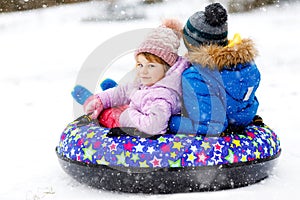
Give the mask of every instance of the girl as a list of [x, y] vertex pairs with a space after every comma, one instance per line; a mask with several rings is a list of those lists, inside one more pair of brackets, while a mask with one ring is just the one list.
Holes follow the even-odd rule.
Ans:
[[[163, 25], [155, 29], [148, 35], [146, 39], [135, 52], [136, 66], [136, 78], [133, 83], [129, 83], [112, 88], [90, 97], [84, 102], [84, 109], [85, 113], [92, 113], [91, 118], [97, 118], [101, 112], [99, 119], [101, 125], [111, 128], [120, 126], [125, 127], [132, 127], [136, 128], [140, 131], [150, 135], [164, 134], [167, 129], [169, 119], [171, 115], [180, 113], [181, 109], [181, 104], [180, 100], [181, 92], [181, 73], [189, 66], [188, 62], [177, 54], [180, 43], [181, 32], [180, 23], [175, 20], [166, 20]], [[123, 105], [129, 105], [121, 107]]]

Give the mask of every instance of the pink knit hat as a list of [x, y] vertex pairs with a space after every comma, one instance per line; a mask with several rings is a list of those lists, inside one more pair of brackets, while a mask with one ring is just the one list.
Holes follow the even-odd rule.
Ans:
[[140, 53], [146, 53], [144, 52], [150, 53], [159, 57], [171, 66], [174, 65], [177, 60], [178, 56], [178, 49], [180, 45], [180, 41], [182, 34], [182, 25], [178, 20], [172, 19], [168, 19], [164, 21], [162, 25], [155, 29], [147, 36], [145, 40], [139, 47], [135, 52], [135, 56], [136, 56]]

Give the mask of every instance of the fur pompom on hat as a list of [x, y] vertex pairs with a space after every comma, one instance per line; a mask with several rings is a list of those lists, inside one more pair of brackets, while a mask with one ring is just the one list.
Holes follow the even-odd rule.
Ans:
[[201, 45], [216, 44], [220, 46], [226, 46], [228, 43], [227, 34], [228, 36], [228, 29], [227, 20], [228, 18], [226, 9], [219, 3], [213, 3], [205, 7], [205, 11], [199, 11], [193, 14], [188, 20], [183, 30], [183, 37], [186, 45], [189, 50], [189, 45], [194, 46], [192, 47], [197, 47]]
[[182, 34], [182, 25], [178, 20], [174, 19], [167, 19], [163, 21], [162, 25], [157, 28], [153, 29], [142, 43], [135, 52], [135, 56], [136, 56], [140, 53], [150, 53], [159, 57], [171, 66], [174, 65], [177, 60], [178, 56], [178, 49], [180, 45], [180, 41]]

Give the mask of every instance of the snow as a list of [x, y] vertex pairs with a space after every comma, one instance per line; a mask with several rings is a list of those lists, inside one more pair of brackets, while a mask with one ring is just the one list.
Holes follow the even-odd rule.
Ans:
[[[96, 22], [83, 20], [98, 15], [97, 3], [83, 3], [24, 12], [0, 14], [0, 81], [1, 101], [0, 106], [1, 136], [0, 199], [6, 200], [67, 199], [129, 199], [197, 199], [277, 199], [284, 199], [295, 197], [296, 193], [299, 188], [300, 174], [297, 169], [300, 164], [300, 156], [298, 144], [300, 137], [298, 133], [299, 117], [300, 108], [298, 104], [300, 97], [298, 86], [300, 74], [299, 62], [300, 8], [300, 3], [281, 4], [242, 14], [230, 14], [229, 19], [229, 34], [231, 38], [235, 32], [239, 32], [244, 37], [250, 37], [256, 42], [260, 55], [256, 60], [262, 75], [262, 80], [257, 95], [260, 102], [259, 114], [263, 117], [265, 122], [281, 137], [282, 154], [278, 160], [278, 164], [270, 177], [259, 183], [243, 188], [214, 192], [161, 195], [128, 194], [104, 191], [87, 187], [76, 182], [61, 169], [54, 150], [59, 140], [60, 135], [66, 124], [73, 120], [73, 101], [70, 93], [76, 81], [77, 75], [86, 59], [99, 45], [117, 34], [139, 28], [145, 28], [156, 27], [162, 18], [173, 17], [180, 19], [184, 23], [191, 14], [204, 8], [207, 4], [194, 0], [189, 1], [173, 0], [152, 7], [147, 6], [145, 13], [148, 18], [141, 20], [109, 22], [101, 21]], [[129, 57], [123, 62], [130, 63]], [[118, 70], [124, 71], [120, 64]], [[120, 77], [120, 74], [110, 74]]]

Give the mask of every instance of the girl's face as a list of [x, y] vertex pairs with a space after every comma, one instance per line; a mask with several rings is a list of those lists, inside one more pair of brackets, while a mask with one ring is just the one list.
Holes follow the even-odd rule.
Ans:
[[137, 75], [143, 85], [147, 86], [151, 86], [163, 78], [164, 78], [166, 70], [166, 66], [162, 64], [156, 62], [152, 62], [148, 61], [144, 55], [140, 54], [139, 54], [136, 59], [137, 63], [136, 62]]

